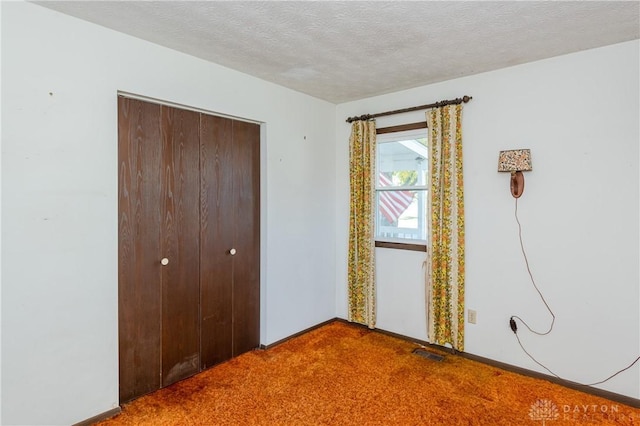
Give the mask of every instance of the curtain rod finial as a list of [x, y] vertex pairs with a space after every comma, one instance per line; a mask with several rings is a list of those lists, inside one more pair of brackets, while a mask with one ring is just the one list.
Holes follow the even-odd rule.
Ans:
[[462, 99], [464, 103], [468, 103], [472, 98], [471, 96], [464, 95]]

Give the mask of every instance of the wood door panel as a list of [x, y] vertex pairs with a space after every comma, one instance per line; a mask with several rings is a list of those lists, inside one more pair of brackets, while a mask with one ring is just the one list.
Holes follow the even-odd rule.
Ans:
[[233, 163], [232, 120], [202, 114], [200, 144], [201, 154], [201, 259], [200, 269], [201, 285], [201, 307], [202, 321], [201, 340], [202, 344], [201, 367], [203, 369], [232, 358], [232, 257], [229, 252], [234, 243], [234, 224], [236, 213], [233, 202], [233, 181], [232, 177]]
[[119, 189], [118, 198], [119, 220], [118, 304], [119, 342], [119, 385], [120, 401], [125, 402], [160, 388], [160, 331], [161, 295], [159, 261], [160, 248], [159, 244], [160, 212], [158, 208], [160, 197], [159, 189], [161, 148], [160, 143], [159, 106], [135, 100], [118, 97], [118, 141]]
[[234, 141], [233, 173], [235, 204], [235, 244], [238, 252], [234, 257], [233, 278], [234, 283], [233, 294], [233, 357], [259, 346], [260, 278], [259, 274], [260, 222], [260, 125], [239, 121], [233, 122]]
[[[259, 240], [260, 204], [260, 125], [247, 123], [122, 97], [118, 97], [119, 229], [118, 233], [120, 402], [126, 402], [197, 373], [201, 370], [259, 346], [260, 260]], [[162, 267], [162, 258], [168, 258], [168, 264]]]
[[162, 142], [163, 148], [161, 207], [162, 213], [161, 242], [162, 256], [169, 260], [168, 265], [162, 267], [162, 383], [163, 387], [194, 374], [198, 372], [200, 364], [199, 259], [199, 199], [200, 195], [199, 160], [199, 113], [163, 106], [161, 110]]

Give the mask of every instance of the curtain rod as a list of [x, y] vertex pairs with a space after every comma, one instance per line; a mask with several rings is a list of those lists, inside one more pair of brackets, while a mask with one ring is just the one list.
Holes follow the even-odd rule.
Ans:
[[418, 106], [401, 109], [373, 114], [366, 114], [359, 116], [350, 117], [346, 119], [346, 122], [349, 123], [360, 120], [367, 120], [378, 117], [392, 115], [421, 110], [440, 107], [448, 105], [454, 105], [469, 102], [473, 97], [465, 95], [461, 98], [457, 98], [452, 100], [444, 100], [439, 102]]

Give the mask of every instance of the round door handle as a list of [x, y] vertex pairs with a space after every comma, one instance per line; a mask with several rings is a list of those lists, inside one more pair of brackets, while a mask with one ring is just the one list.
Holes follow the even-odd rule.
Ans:
[[164, 266], [168, 265], [169, 261], [169, 259], [167, 258], [163, 258], [160, 263]]
[[229, 252], [232, 256], [236, 254], [236, 250], [235, 248], [231, 248]]

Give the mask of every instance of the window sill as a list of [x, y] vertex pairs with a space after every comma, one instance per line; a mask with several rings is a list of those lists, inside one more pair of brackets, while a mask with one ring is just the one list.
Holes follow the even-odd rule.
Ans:
[[375, 247], [385, 248], [414, 251], [427, 252], [425, 244], [404, 243], [381, 241], [375, 241]]

